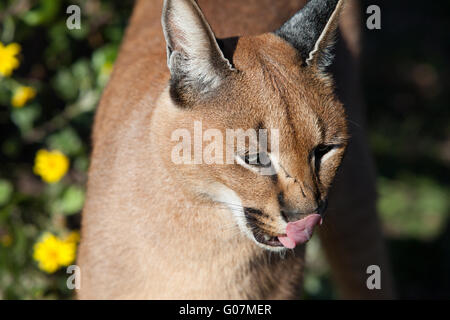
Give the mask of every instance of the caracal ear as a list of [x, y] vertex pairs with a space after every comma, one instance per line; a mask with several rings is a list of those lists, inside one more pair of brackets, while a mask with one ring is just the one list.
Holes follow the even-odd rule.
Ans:
[[304, 7], [279, 29], [274, 33], [286, 40], [300, 52], [305, 65], [317, 67], [321, 71], [332, 62], [332, 56], [329, 52], [333, 44], [333, 40], [335, 32], [338, 26], [339, 16], [343, 6], [344, 0], [310, 0]]
[[213, 32], [195, 0], [165, 0], [162, 16], [162, 24], [167, 46], [167, 61], [171, 76], [171, 91], [180, 97], [187, 97], [197, 94], [205, 94], [212, 91], [222, 84], [226, 77], [233, 69], [230, 63], [225, 57], [220, 48]]

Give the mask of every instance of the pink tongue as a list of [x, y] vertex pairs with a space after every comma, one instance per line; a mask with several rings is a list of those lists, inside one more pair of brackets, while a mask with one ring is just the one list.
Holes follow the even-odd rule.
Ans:
[[287, 237], [278, 237], [279, 241], [287, 248], [292, 249], [297, 245], [306, 243], [311, 237], [315, 226], [320, 223], [322, 217], [318, 214], [312, 214], [300, 220], [293, 222], [289, 222], [286, 228]]

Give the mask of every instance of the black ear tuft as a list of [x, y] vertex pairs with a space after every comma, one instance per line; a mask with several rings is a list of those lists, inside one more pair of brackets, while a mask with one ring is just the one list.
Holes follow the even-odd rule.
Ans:
[[333, 37], [338, 25], [339, 15], [343, 5], [344, 0], [310, 0], [306, 5], [279, 29], [274, 33], [287, 41], [298, 50], [305, 64], [309, 66], [315, 66], [319, 69], [323, 69], [331, 63], [332, 57], [329, 51], [333, 43]]

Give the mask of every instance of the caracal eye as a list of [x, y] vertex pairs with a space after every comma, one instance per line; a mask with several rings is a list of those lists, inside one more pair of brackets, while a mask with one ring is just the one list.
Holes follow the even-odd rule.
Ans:
[[271, 161], [269, 155], [265, 152], [259, 152], [261, 153], [248, 154], [248, 153], [243, 156], [242, 159], [247, 165], [252, 166], [258, 167], [267, 168], [271, 166]]
[[327, 145], [321, 144], [317, 146], [314, 151], [314, 156], [316, 160], [320, 160], [324, 156], [332, 150], [336, 148], [338, 146], [334, 145]]
[[316, 171], [319, 172], [320, 170], [321, 163], [325, 161], [331, 157], [333, 155], [334, 151], [338, 149], [342, 145], [332, 145], [320, 144], [313, 150], [312, 157], [313, 164], [314, 166]]

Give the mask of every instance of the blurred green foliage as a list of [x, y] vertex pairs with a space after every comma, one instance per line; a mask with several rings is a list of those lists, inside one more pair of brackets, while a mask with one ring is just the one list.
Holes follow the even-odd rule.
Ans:
[[382, 29], [378, 31], [365, 30], [365, 51], [363, 55], [363, 73], [368, 113], [371, 145], [377, 162], [379, 199], [379, 209], [387, 236], [399, 296], [405, 298], [446, 298], [450, 297], [450, 156], [450, 66], [448, 58], [450, 54], [450, 38], [448, 13], [450, 9], [450, 2], [441, 0], [425, 3], [421, 1], [364, 1], [363, 6], [378, 4], [382, 11]]
[[[66, 287], [66, 275], [63, 269], [53, 274], [42, 272], [32, 258], [34, 245], [45, 230], [60, 235], [80, 228], [80, 213], [85, 197], [86, 172], [89, 165], [90, 135], [94, 112], [102, 91], [108, 80], [132, 7], [132, 1], [82, 0], [5, 0], [0, 2], [0, 40], [4, 45], [15, 42], [21, 44], [20, 67], [9, 77], [0, 77], [0, 299], [69, 298], [73, 295]], [[443, 31], [449, 28], [445, 14], [450, 8], [446, 1], [436, 1], [424, 8], [419, 1], [379, 2], [382, 12], [382, 31], [364, 30], [366, 40], [363, 64], [364, 93], [368, 104], [369, 134], [378, 168], [379, 210], [388, 239], [400, 297], [450, 297], [450, 279], [444, 270], [450, 270], [449, 184], [450, 142], [449, 113], [450, 72], [448, 60], [449, 36]], [[309, 269], [305, 282], [306, 298], [334, 298], [335, 294], [329, 278], [329, 271], [320, 249], [320, 244], [315, 237], [308, 248]], [[70, 169], [63, 179], [53, 184], [46, 183], [33, 173], [35, 154], [40, 149], [59, 150], [70, 159]], [[38, 94], [20, 109], [11, 106], [11, 99], [18, 86], [32, 86]], [[74, 4], [82, 8], [81, 30], [68, 30], [66, 8]], [[430, 269], [436, 274], [436, 281], [430, 281]], [[377, 2], [362, 1], [362, 8]], [[428, 28], [421, 28], [425, 20]], [[413, 26], [410, 21], [420, 22]]]
[[[0, 77], [0, 121], [1, 125], [0, 148], [0, 299], [69, 298], [73, 295], [66, 287], [67, 276], [64, 269], [48, 274], [39, 269], [33, 258], [33, 246], [46, 231], [62, 237], [72, 230], [78, 230], [80, 226], [80, 212], [84, 203], [86, 176], [89, 161], [90, 135], [94, 112], [102, 91], [109, 78], [132, 7], [132, 1], [99, 1], [9, 0], [0, 2], [0, 40], [5, 46], [11, 43], [18, 43], [22, 47], [19, 55], [20, 65], [9, 77]], [[58, 183], [48, 184], [33, 173], [35, 155], [39, 149], [59, 150], [70, 159], [70, 169]], [[36, 90], [36, 96], [20, 108], [12, 106], [11, 100], [15, 90], [22, 86], [30, 86]], [[81, 8], [81, 29], [70, 30], [66, 27], [67, 7], [75, 4]]]
[[399, 180], [390, 180], [383, 177], [379, 178], [379, 210], [384, 221], [386, 221], [385, 227], [388, 233], [393, 236], [406, 237], [412, 237], [420, 239], [429, 239], [435, 237], [440, 234], [443, 230], [448, 217], [448, 211], [450, 206], [449, 191], [428, 177], [406, 176], [400, 176]]

